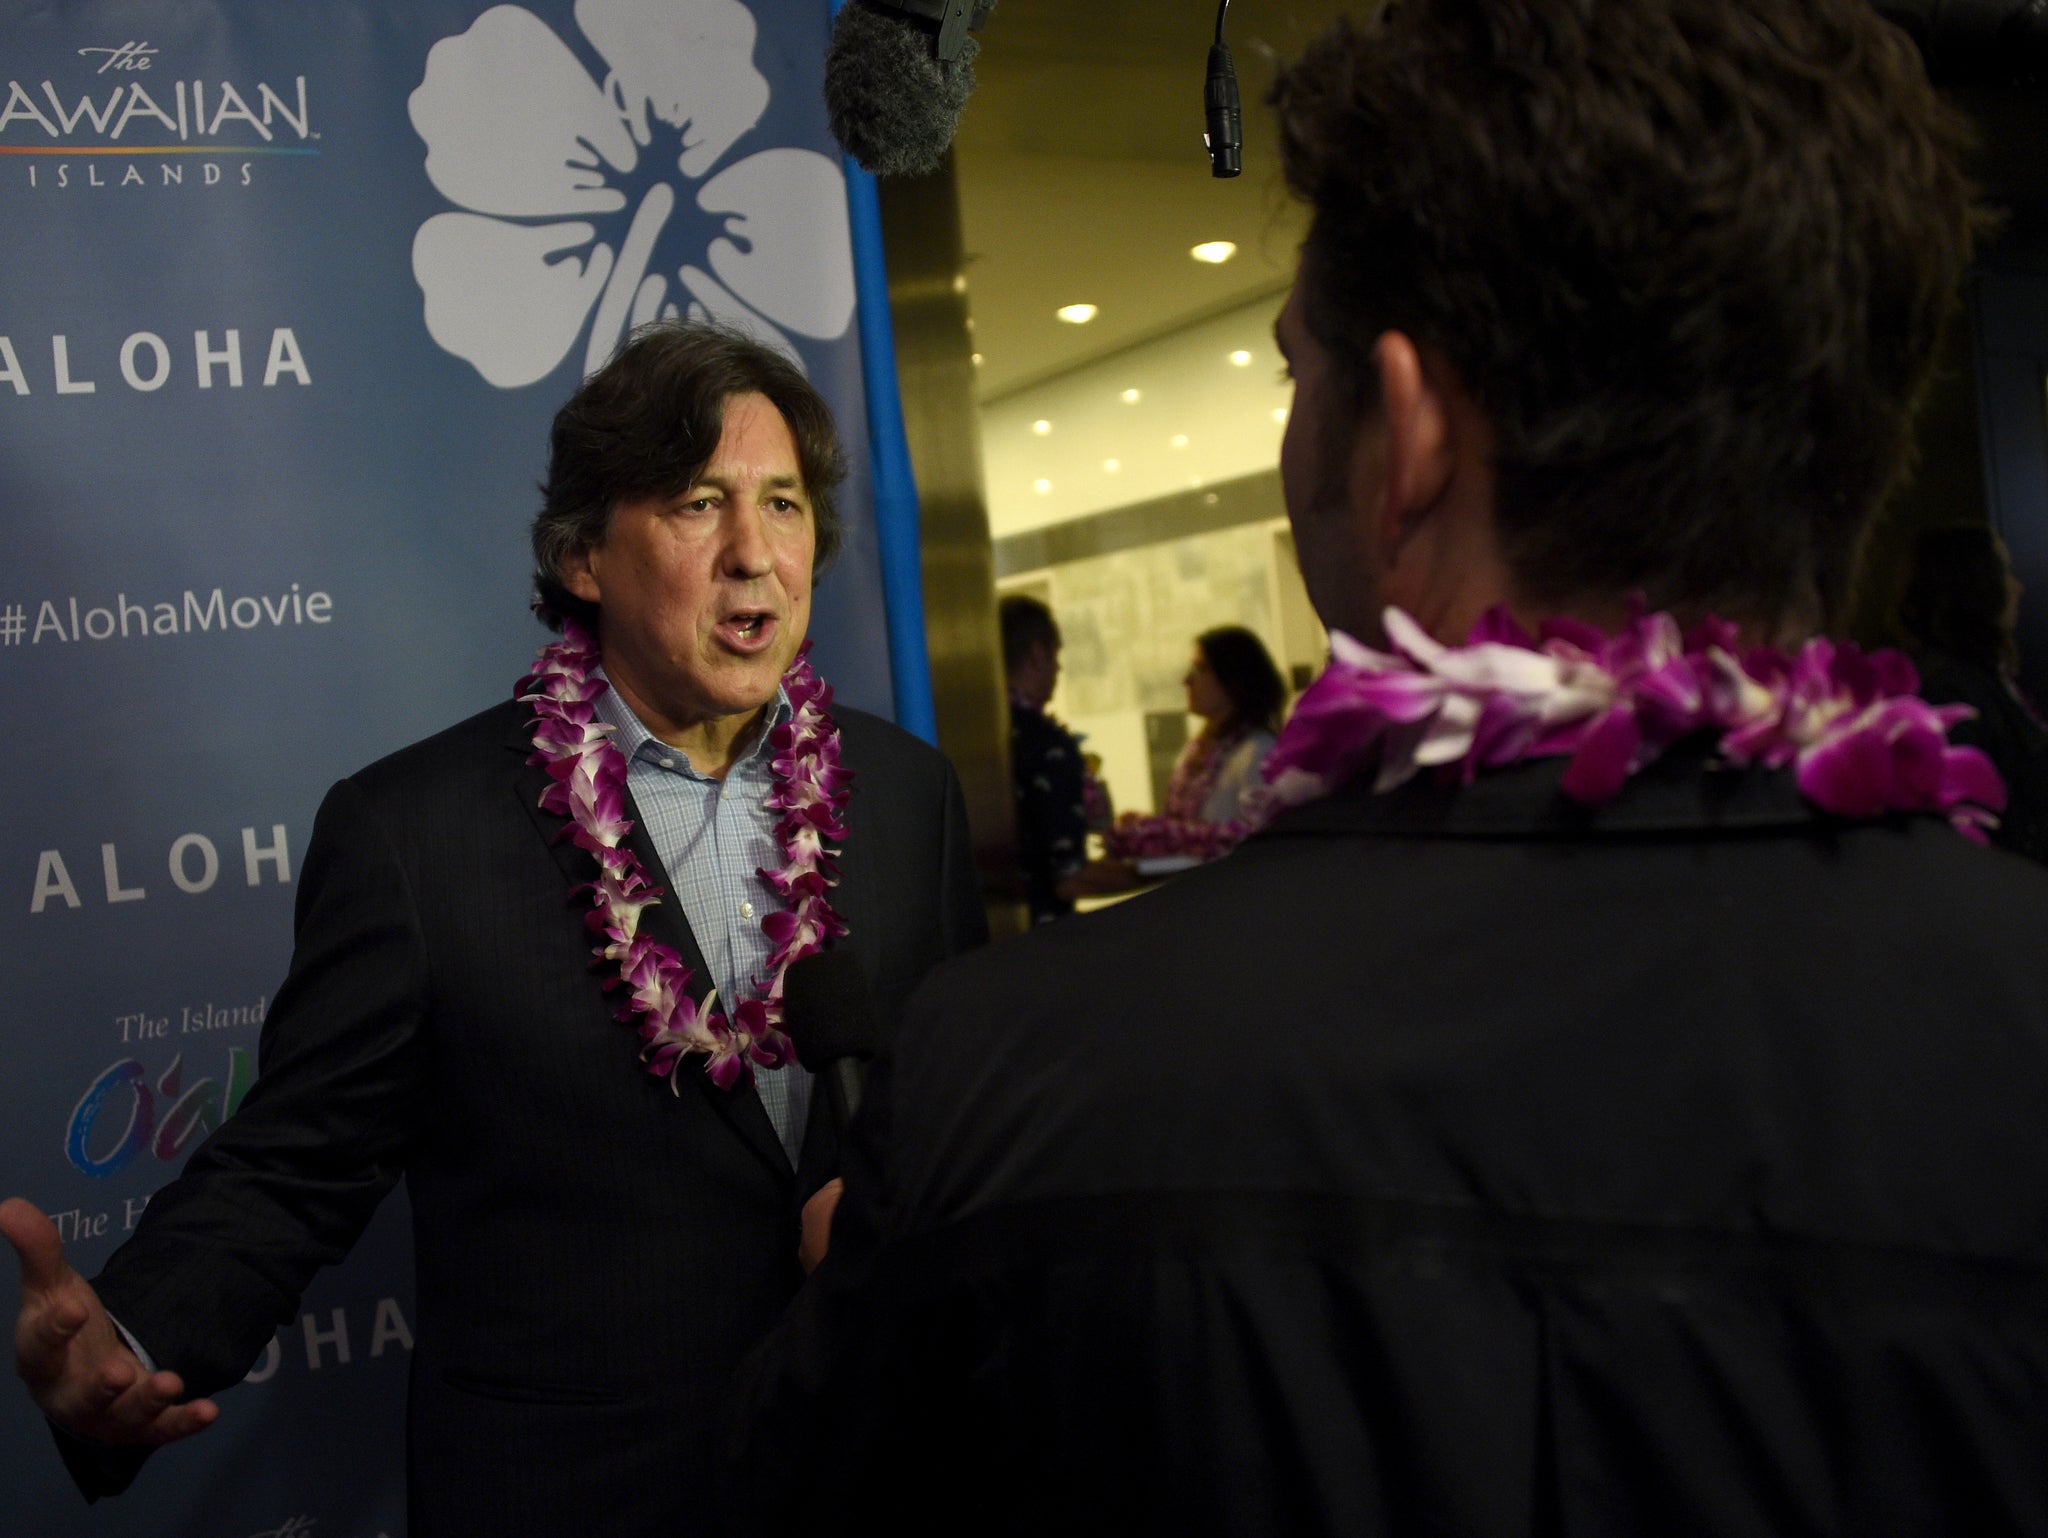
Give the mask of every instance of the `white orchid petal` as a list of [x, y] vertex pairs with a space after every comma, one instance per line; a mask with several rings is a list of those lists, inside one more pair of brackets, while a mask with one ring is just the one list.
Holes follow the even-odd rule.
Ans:
[[1332, 629], [1329, 633], [1330, 658], [1336, 664], [1376, 673], [1405, 669], [1407, 665], [1401, 659], [1366, 646], [1346, 631]]
[[613, 70], [611, 88], [629, 113], [644, 112], [684, 132], [679, 168], [691, 180], [703, 177], [767, 109], [769, 84], [752, 63], [757, 29], [753, 13], [737, 0], [578, 0], [574, 13], [580, 29]]
[[451, 201], [476, 212], [509, 216], [574, 216], [615, 212], [625, 206], [625, 194], [604, 184], [604, 162], [630, 173], [639, 155], [623, 122], [567, 46], [539, 19], [518, 6], [500, 5], [484, 12], [466, 32], [441, 40], [430, 50], [422, 83], [408, 99], [411, 122], [428, 147], [425, 169], [434, 186]]
[[1497, 643], [1479, 643], [1455, 652], [1447, 651], [1441, 654], [1431, 670], [1462, 687], [1527, 695], [1548, 694], [1561, 686], [1559, 661], [1544, 654]]
[[1615, 692], [1611, 685], [1604, 689], [1578, 685], [1569, 685], [1535, 698], [1536, 719], [1544, 725], [1552, 725], [1580, 719], [1604, 712], [1613, 702]]
[[430, 335], [445, 351], [469, 361], [489, 384], [502, 389], [520, 388], [546, 377], [566, 357], [613, 267], [610, 246], [596, 245], [585, 259], [560, 254], [589, 243], [595, 231], [586, 223], [563, 223], [529, 228], [471, 214], [447, 213], [430, 218], [418, 231], [413, 246], [413, 271], [425, 298], [425, 321]]
[[801, 370], [803, 363], [793, 344], [779, 329], [722, 286], [717, 280], [695, 267], [686, 265], [679, 270], [678, 277], [696, 301], [690, 308], [691, 318], [708, 320], [734, 328], [781, 353]]
[[1482, 710], [1481, 702], [1470, 697], [1454, 694], [1446, 697], [1440, 710], [1426, 720], [1424, 734], [1412, 751], [1417, 766], [1431, 766], [1458, 761], [1469, 751]]
[[1387, 726], [1382, 739], [1382, 756], [1381, 766], [1375, 780], [1375, 793], [1383, 793], [1399, 787], [1413, 777], [1420, 766], [1416, 754], [1427, 735], [1430, 723], [1425, 720], [1412, 723], [1392, 723]]
[[1420, 664], [1433, 670], [1437, 662], [1447, 655], [1447, 649], [1424, 631], [1420, 625], [1398, 607], [1389, 606], [1383, 611], [1382, 624], [1390, 643]]
[[845, 333], [855, 306], [854, 274], [843, 168], [825, 156], [808, 149], [785, 148], [763, 151], [739, 161], [704, 184], [697, 202], [707, 213], [736, 215], [727, 225], [730, 237], [711, 241], [708, 256], [710, 268], [731, 291], [778, 324], [807, 337], [829, 340]]

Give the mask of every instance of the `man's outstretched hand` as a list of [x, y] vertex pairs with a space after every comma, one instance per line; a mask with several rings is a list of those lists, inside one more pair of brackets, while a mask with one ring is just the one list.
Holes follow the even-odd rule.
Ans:
[[15, 1335], [16, 1367], [38, 1406], [55, 1423], [77, 1435], [113, 1445], [161, 1445], [202, 1431], [218, 1417], [218, 1405], [205, 1399], [179, 1404], [184, 1384], [174, 1372], [148, 1372], [121, 1339], [92, 1286], [65, 1262], [57, 1229], [43, 1213], [24, 1199], [0, 1201], [0, 1228], [21, 1262], [21, 1305]]

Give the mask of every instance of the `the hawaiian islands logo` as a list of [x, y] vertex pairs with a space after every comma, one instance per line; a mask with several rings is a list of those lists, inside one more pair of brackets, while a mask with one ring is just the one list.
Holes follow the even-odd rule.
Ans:
[[[76, 54], [92, 66], [92, 81], [68, 103], [51, 78], [32, 85], [10, 78], [0, 109], [0, 156], [25, 156], [30, 190], [185, 184], [185, 156], [318, 155], [303, 74], [284, 89], [262, 80], [239, 87], [231, 80], [151, 74], [161, 51], [146, 40], [130, 40], [115, 45], [78, 47]], [[215, 157], [201, 160], [194, 184], [220, 185], [224, 171]], [[233, 180], [244, 187], [252, 182], [250, 163], [244, 160]], [[122, 170], [98, 157], [116, 157], [127, 162]], [[154, 161], [155, 178], [145, 175], [142, 165]]]

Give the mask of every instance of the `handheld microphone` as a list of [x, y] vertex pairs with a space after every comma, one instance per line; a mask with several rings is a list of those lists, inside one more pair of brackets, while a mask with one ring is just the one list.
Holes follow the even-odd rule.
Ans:
[[876, 1005], [861, 962], [851, 951], [827, 950], [793, 961], [784, 974], [782, 989], [782, 1028], [796, 1048], [799, 1062], [823, 1083], [836, 1127], [843, 1133], [858, 1110], [865, 1084], [867, 1060], [875, 1054], [879, 1035]]
[[875, 176], [925, 174], [942, 162], [974, 82], [972, 64], [980, 45], [968, 34], [981, 30], [996, 0], [848, 0], [837, 15], [825, 63], [824, 94], [831, 131], [845, 150]]
[[1241, 173], [1242, 117], [1239, 91], [1231, 55], [1223, 36], [1225, 15], [1230, 0], [1221, 0], [1218, 11], [1215, 40], [1209, 51], [1204, 93], [1205, 127], [1204, 141], [1210, 154], [1212, 177], [1233, 178]]

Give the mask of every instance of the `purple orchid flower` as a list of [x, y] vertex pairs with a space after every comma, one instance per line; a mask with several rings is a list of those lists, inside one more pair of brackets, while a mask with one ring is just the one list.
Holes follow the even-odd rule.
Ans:
[[771, 771], [778, 781], [767, 806], [786, 813], [775, 830], [785, 858], [782, 871], [760, 873], [787, 905], [763, 920], [772, 947], [769, 983], [729, 1016], [714, 1010], [715, 989], [698, 1005], [687, 993], [691, 972], [676, 952], [641, 931], [641, 916], [664, 896], [622, 842], [634, 825], [625, 815], [626, 765], [593, 706], [608, 686], [596, 673], [601, 657], [593, 638], [572, 623], [516, 687], [518, 698], [532, 706], [534, 752], [527, 761], [545, 767], [550, 780], [538, 804], [565, 822], [562, 834], [594, 857], [599, 876], [574, 890], [592, 901], [584, 926], [603, 941], [591, 953], [611, 970], [601, 986], [628, 992], [614, 1017], [637, 1028], [644, 1067], [677, 1090], [682, 1061], [700, 1055], [714, 1084], [729, 1089], [759, 1068], [772, 1069], [794, 1060], [794, 1048], [780, 1028], [781, 981], [788, 964], [849, 931], [825, 898], [834, 878], [831, 841], [845, 840], [843, 813], [852, 776], [839, 762], [839, 736], [827, 713], [833, 692], [807, 666], [808, 641], [782, 682], [795, 708], [790, 722], [774, 729]]
[[1392, 653], [1381, 653], [1333, 631], [1331, 663], [1303, 696], [1264, 767], [1265, 785], [1249, 799], [1251, 826], [1371, 769], [1382, 792], [1433, 765], [1470, 780], [1477, 771], [1533, 757], [1568, 755], [1562, 793], [1585, 805], [1602, 805], [1675, 742], [1707, 727], [1718, 730], [1723, 761], [1774, 769], [1793, 765], [1802, 794], [1823, 810], [1858, 818], [1898, 811], [1935, 811], [1979, 843], [2006, 802], [2002, 781], [1983, 754], [1947, 743], [1947, 730], [1973, 713], [1964, 706], [1933, 707], [1914, 697], [1918, 676], [1905, 656], [1815, 638], [1792, 657], [1764, 648], [1738, 655], [1738, 628], [1711, 616], [1683, 635], [1670, 615], [1648, 613], [1638, 598], [1624, 627], [1612, 637], [1570, 618], [1548, 620], [1534, 639], [1502, 608], [1483, 615], [1463, 648], [1444, 647], [1397, 609], [1383, 617]]

